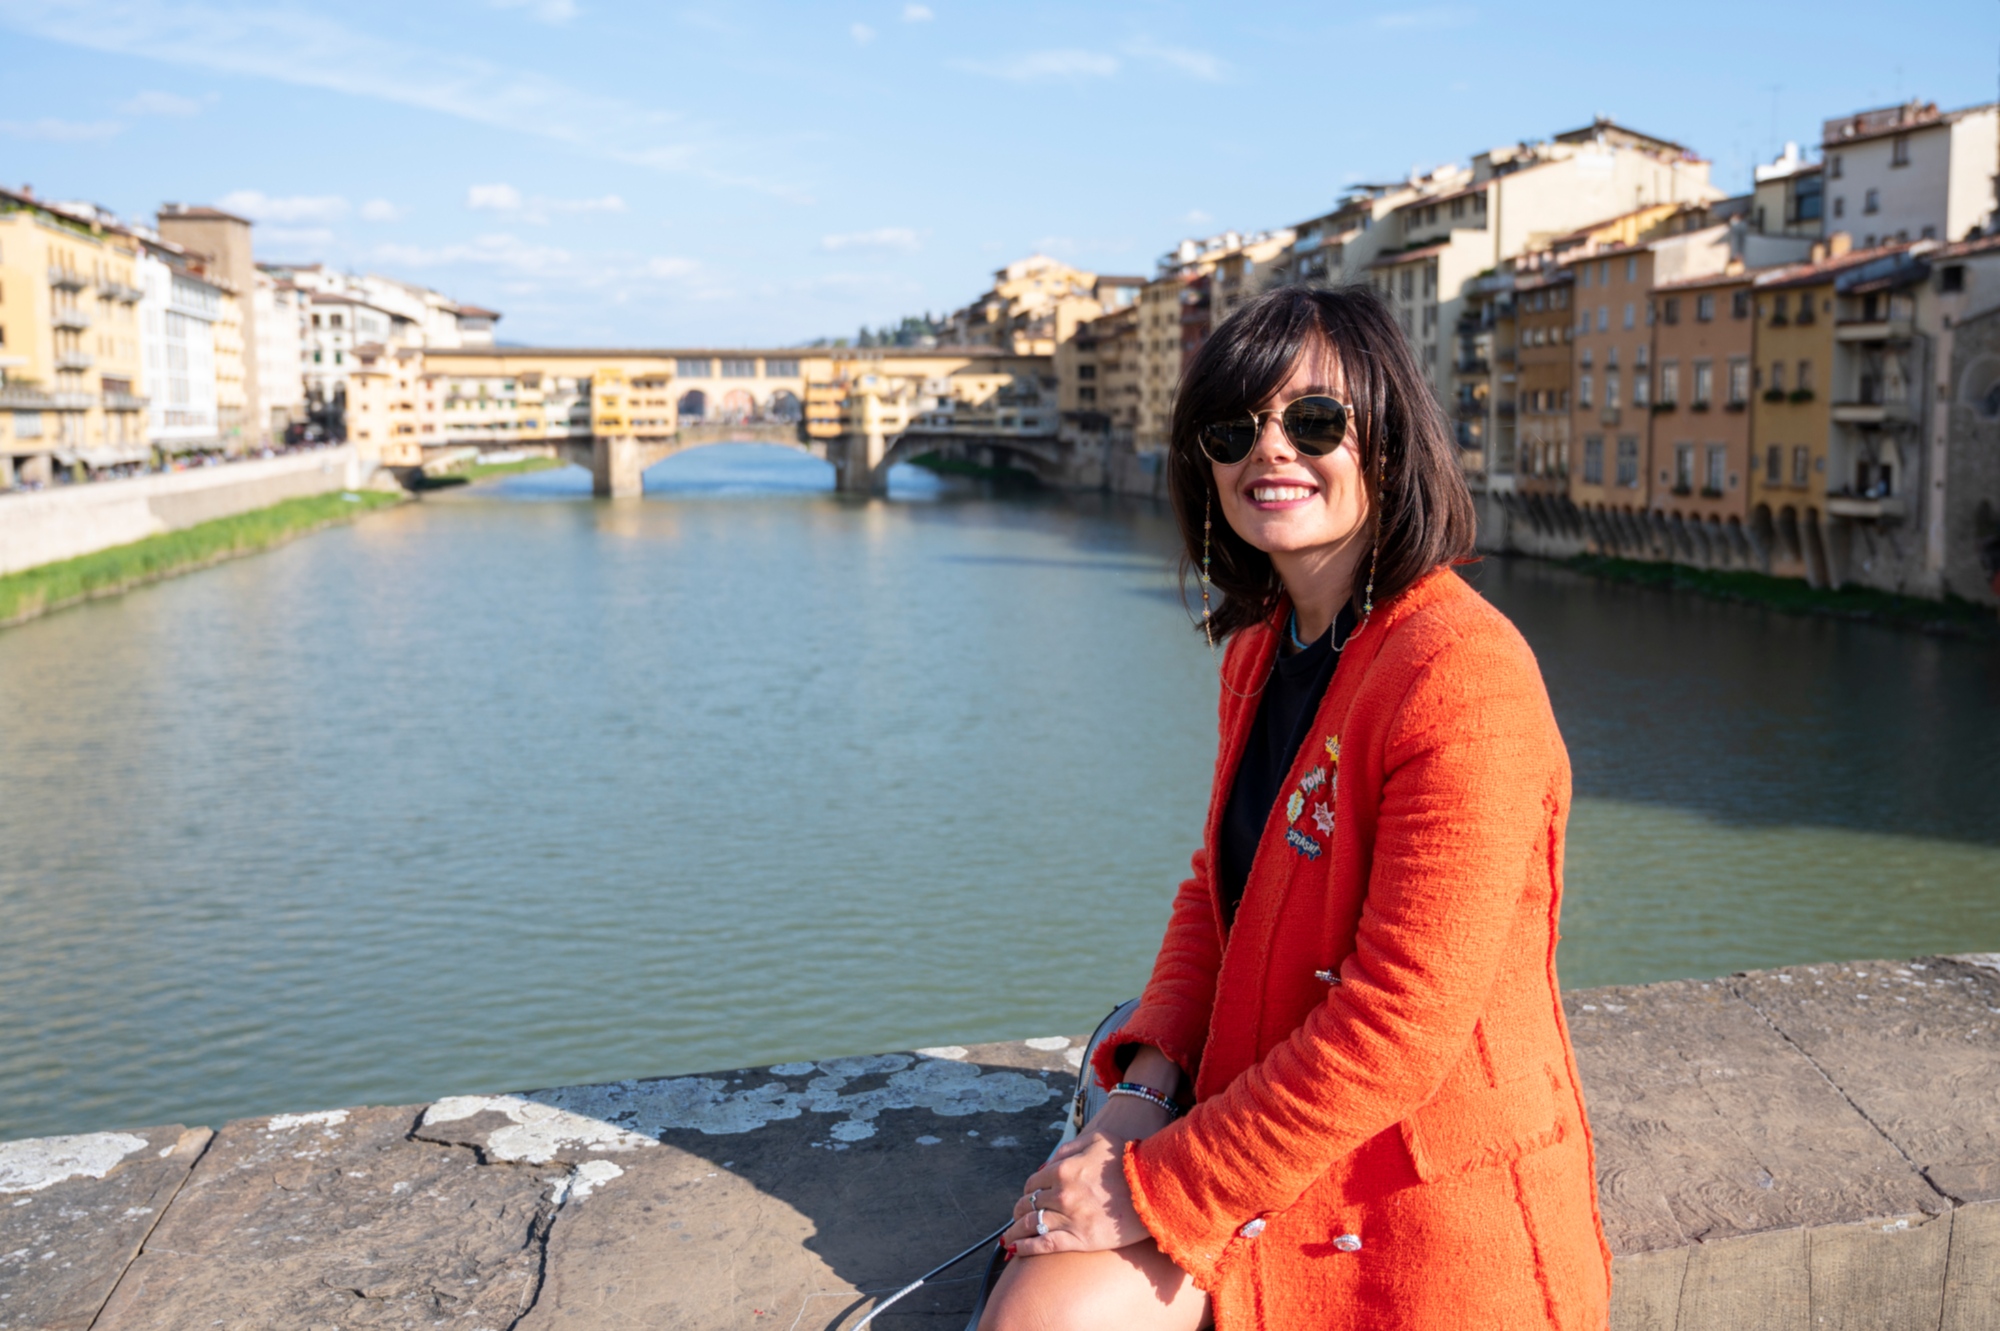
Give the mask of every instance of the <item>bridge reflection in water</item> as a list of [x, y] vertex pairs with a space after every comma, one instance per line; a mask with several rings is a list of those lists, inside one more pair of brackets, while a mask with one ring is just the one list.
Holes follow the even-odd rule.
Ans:
[[446, 396], [455, 407], [408, 457], [384, 458], [407, 465], [420, 462], [422, 449], [479, 447], [541, 448], [590, 470], [597, 496], [638, 496], [643, 472], [666, 457], [693, 447], [732, 439], [796, 447], [834, 465], [839, 491], [882, 494], [891, 466], [929, 453], [986, 467], [1022, 469], [1050, 483], [1091, 485], [1096, 476], [1060, 438], [1053, 358], [975, 348], [924, 350], [892, 348], [752, 351], [471, 348], [424, 353], [423, 374], [447, 385]]

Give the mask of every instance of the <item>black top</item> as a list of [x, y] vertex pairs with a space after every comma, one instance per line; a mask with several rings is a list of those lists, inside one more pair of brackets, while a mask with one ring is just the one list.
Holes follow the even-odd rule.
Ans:
[[1232, 922], [1246, 886], [1252, 862], [1272, 810], [1299, 749], [1304, 741], [1340, 658], [1333, 643], [1345, 644], [1357, 624], [1352, 606], [1346, 606], [1328, 632], [1297, 653], [1278, 653], [1247, 739], [1219, 830], [1216, 875], [1225, 922]]

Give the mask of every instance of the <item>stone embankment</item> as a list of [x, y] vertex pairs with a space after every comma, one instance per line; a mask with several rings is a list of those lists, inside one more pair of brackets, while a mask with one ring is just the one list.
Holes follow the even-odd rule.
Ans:
[[353, 445], [340, 445], [310, 451], [208, 467], [36, 491], [0, 495], [0, 575], [76, 557], [308, 495], [358, 487], [365, 478]]
[[[0, 1327], [116, 1331], [242, 1328], [832, 1328], [995, 1225], [1054, 1140], [1081, 1054], [1081, 1039], [1051, 1039], [794, 1063], [717, 1074], [241, 1120], [215, 1130], [175, 1126], [0, 1144]], [[2000, 956], [1799, 966], [1726, 978], [1573, 992], [1565, 997], [1596, 1133], [1605, 1226], [1616, 1256], [1613, 1325], [1618, 1331], [1879, 1328], [2000, 1329]], [[877, 1325], [957, 1330], [973, 1297], [974, 1265], [897, 1306]]]

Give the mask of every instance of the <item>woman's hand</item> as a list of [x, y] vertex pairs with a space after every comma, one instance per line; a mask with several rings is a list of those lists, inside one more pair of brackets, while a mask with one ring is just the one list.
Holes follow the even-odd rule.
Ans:
[[[1107, 1250], [1124, 1247], [1151, 1237], [1136, 1211], [1122, 1167], [1125, 1143], [1147, 1137], [1172, 1121], [1165, 1110], [1133, 1096], [1114, 1096], [1075, 1139], [1060, 1148], [1043, 1168], [1030, 1177], [1015, 1207], [1016, 1224], [1004, 1236], [1018, 1255]], [[1048, 1227], [1047, 1236], [1038, 1234], [1038, 1219]]]

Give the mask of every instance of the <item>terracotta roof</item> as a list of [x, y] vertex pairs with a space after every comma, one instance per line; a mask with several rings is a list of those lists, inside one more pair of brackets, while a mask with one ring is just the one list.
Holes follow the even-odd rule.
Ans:
[[159, 215], [163, 219], [168, 217], [191, 218], [199, 220], [220, 220], [236, 222], [245, 225], [255, 225], [250, 219], [209, 206], [192, 206], [169, 203], [162, 205]]
[[1387, 268], [1412, 260], [1431, 257], [1442, 252], [1449, 247], [1449, 241], [1432, 243], [1412, 249], [1385, 254], [1371, 263], [1370, 268]]
[[468, 304], [461, 303], [456, 306], [456, 313], [462, 317], [498, 319], [502, 317], [500, 312]]
[[1727, 272], [1713, 273], [1654, 284], [1653, 291], [1678, 291], [1746, 284], [1754, 282], [1759, 274], [1771, 269], [1743, 269], [1733, 273]]
[[1942, 246], [1927, 253], [1927, 257], [1936, 260], [1961, 258], [2000, 249], [2000, 233], [1968, 239]]
[[1818, 262], [1787, 265], [1761, 271], [1755, 280], [1755, 285], [1760, 288], [1774, 289], [1805, 285], [1814, 285], [1829, 281], [1848, 269], [1877, 260], [1908, 252], [1914, 245], [1908, 242], [1898, 242], [1864, 249], [1855, 249], [1842, 256], [1829, 258]]

